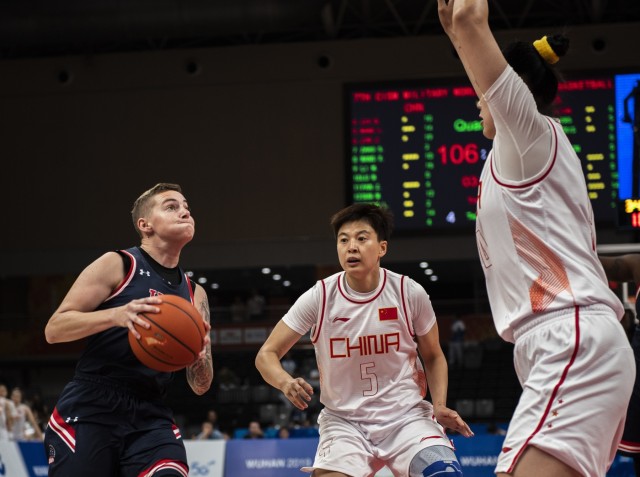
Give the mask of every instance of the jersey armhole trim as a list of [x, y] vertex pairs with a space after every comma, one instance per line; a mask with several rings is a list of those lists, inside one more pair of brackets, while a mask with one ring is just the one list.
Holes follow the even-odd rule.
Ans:
[[134, 276], [134, 272], [137, 266], [137, 262], [135, 257], [129, 252], [125, 250], [119, 250], [115, 252], [120, 255], [124, 255], [128, 256], [130, 260], [130, 264], [129, 269], [123, 280], [105, 301], [105, 302], [110, 300], [121, 293], [124, 288], [128, 285]]
[[320, 280], [322, 287], [322, 300], [321, 313], [319, 317], [314, 336], [311, 337], [312, 344], [316, 343], [319, 337], [323, 322], [325, 313], [326, 303], [326, 286], [324, 280]]
[[403, 313], [405, 317], [405, 321], [407, 325], [409, 332], [412, 337], [415, 337], [415, 332], [412, 325], [411, 320], [409, 316], [408, 309], [406, 302], [405, 290], [404, 286], [405, 282], [405, 276], [402, 274], [400, 284], [401, 294], [401, 298]]

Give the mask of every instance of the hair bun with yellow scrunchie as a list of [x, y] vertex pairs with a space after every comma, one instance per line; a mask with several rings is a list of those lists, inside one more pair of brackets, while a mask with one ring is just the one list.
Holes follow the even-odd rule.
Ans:
[[561, 34], [554, 34], [542, 38], [534, 42], [528, 41], [515, 41], [506, 45], [502, 50], [506, 60], [513, 69], [526, 83], [533, 95], [540, 112], [551, 115], [553, 109], [552, 105], [557, 93], [559, 76], [554, 64], [567, 53], [569, 46], [569, 39]]
[[568, 39], [562, 35], [558, 35], [546, 36], [546, 35], [532, 43], [538, 53], [547, 63], [552, 65], [558, 62], [560, 58], [565, 55], [568, 49], [569, 43]]

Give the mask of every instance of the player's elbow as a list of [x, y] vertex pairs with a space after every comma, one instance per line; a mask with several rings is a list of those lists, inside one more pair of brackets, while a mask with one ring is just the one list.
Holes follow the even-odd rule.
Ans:
[[201, 396], [205, 394], [210, 388], [210, 386], [204, 386], [200, 387], [193, 387], [192, 389], [195, 395], [196, 394], [197, 396]]
[[257, 354], [254, 362], [255, 366], [264, 379], [265, 373], [268, 369], [269, 357], [270, 352], [263, 347], [257, 352]]
[[255, 358], [254, 363], [254, 364], [258, 371], [262, 372], [261, 369], [262, 361], [263, 359], [262, 354], [263, 352], [262, 347], [258, 352]]
[[44, 331], [45, 337], [46, 340], [48, 344], [53, 344], [61, 342], [60, 334], [56, 331], [56, 327], [49, 322], [46, 326]]

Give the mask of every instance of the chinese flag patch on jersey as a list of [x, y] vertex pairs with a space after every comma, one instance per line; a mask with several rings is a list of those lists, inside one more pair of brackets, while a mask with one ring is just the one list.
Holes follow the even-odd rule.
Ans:
[[387, 308], [381, 308], [378, 310], [379, 314], [379, 318], [381, 321], [396, 320], [398, 319], [398, 311], [397, 307], [391, 307]]

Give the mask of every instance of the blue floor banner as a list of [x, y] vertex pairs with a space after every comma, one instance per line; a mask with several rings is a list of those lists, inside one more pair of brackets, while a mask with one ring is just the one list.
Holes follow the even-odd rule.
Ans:
[[471, 438], [467, 438], [460, 436], [453, 437], [453, 443], [456, 449], [456, 453], [465, 477], [476, 477], [495, 476], [494, 471], [498, 456], [501, 451], [504, 436], [496, 435], [485, 435], [479, 436], [477, 435]]
[[42, 442], [0, 442], [0, 477], [46, 477], [48, 474], [48, 466]]
[[[286, 440], [276, 439], [262, 439], [256, 440], [234, 439], [227, 441], [185, 441], [190, 467], [189, 477], [303, 477], [310, 474], [301, 473], [300, 468], [312, 465], [318, 442], [318, 438], [295, 438]], [[494, 477], [494, 470], [504, 437], [489, 435], [477, 435], [469, 439], [458, 437], [454, 438], [454, 445], [465, 477]], [[0, 477], [45, 477], [49, 471], [42, 442], [0, 442]], [[629, 457], [617, 456], [606, 477], [634, 477], [633, 462]], [[392, 477], [391, 472], [385, 468], [378, 473], [376, 477]]]
[[247, 440], [231, 440], [227, 442], [227, 447], [225, 463], [225, 477], [243, 477], [304, 477], [304, 473], [300, 472], [301, 467], [313, 465], [313, 460], [318, 442], [318, 438], [296, 438], [287, 440], [271, 439]]

